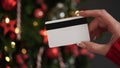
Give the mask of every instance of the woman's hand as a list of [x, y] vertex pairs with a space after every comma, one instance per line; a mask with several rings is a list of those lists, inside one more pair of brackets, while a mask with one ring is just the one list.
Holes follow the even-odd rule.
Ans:
[[110, 48], [113, 43], [120, 37], [120, 26], [119, 22], [112, 17], [107, 11], [103, 10], [86, 10], [84, 11], [80, 11], [79, 14], [80, 16], [89, 17], [94, 17], [93, 21], [89, 24], [89, 26], [90, 36], [92, 40], [95, 39], [101, 35], [101, 33], [106, 32], [110, 32], [112, 35], [111, 39], [108, 43], [104, 44], [98, 44], [93, 42], [85, 41], [81, 42], [79, 46], [83, 48], [85, 48], [92, 52], [103, 55], [107, 55], [106, 54]]

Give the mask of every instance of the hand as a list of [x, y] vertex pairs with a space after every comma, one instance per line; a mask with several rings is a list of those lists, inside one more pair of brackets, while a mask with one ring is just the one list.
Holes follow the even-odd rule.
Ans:
[[111, 39], [108, 43], [104, 44], [98, 44], [93, 42], [85, 41], [81, 42], [79, 46], [83, 48], [85, 48], [92, 52], [103, 55], [107, 55], [106, 54], [110, 48], [113, 43], [120, 37], [120, 26], [119, 22], [112, 17], [107, 11], [103, 10], [86, 10], [84, 11], [80, 11], [79, 14], [80, 16], [89, 17], [94, 17], [94, 20], [89, 24], [89, 28], [90, 34], [91, 39], [94, 39], [100, 36], [101, 34], [102, 33], [106, 31], [106, 32], [110, 32], [112, 35]]

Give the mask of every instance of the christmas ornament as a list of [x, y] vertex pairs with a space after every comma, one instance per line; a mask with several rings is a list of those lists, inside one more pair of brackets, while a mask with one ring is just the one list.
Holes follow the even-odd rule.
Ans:
[[47, 33], [45, 27], [44, 29], [39, 31], [39, 34], [43, 36], [47, 36]]
[[48, 48], [45, 53], [47, 55], [45, 56], [51, 59], [54, 59], [58, 57], [59, 53], [59, 49], [57, 48]]
[[43, 18], [44, 14], [44, 13], [41, 9], [37, 8], [36, 10], [35, 8], [34, 15], [36, 18]]
[[15, 33], [16, 32], [9, 32], [8, 35], [11, 40], [15, 40], [17, 36]]
[[16, 23], [16, 20], [10, 20], [12, 21], [7, 20], [7, 17], [5, 21], [5, 22], [0, 23], [0, 27], [2, 27], [4, 31], [3, 32], [4, 36], [5, 35], [9, 32], [15, 32], [15, 28], [14, 27]]
[[7, 64], [5, 68], [12, 68], [8, 65]]
[[64, 49], [63, 50], [65, 54], [70, 54], [70, 51], [69, 46], [64, 46]]
[[92, 53], [88, 54], [88, 56], [87, 54], [88, 58], [92, 59], [96, 56]]
[[71, 45], [69, 46], [71, 51], [76, 58], [79, 54], [78, 50], [78, 46], [74, 44], [75, 45]]
[[0, 53], [0, 60], [2, 60], [2, 57], [3, 59], [2, 53]]
[[47, 5], [44, 3], [42, 3], [41, 8], [44, 12], [45, 11], [47, 10]]
[[23, 54], [22, 56], [23, 60], [27, 60], [29, 56], [27, 54]]
[[80, 54], [83, 55], [87, 55], [88, 51], [85, 49], [80, 49]]
[[48, 40], [47, 36], [44, 36], [44, 40], [43, 41], [45, 45], [48, 41]]
[[16, 0], [2, 0], [1, 4], [3, 8], [3, 9], [8, 11], [13, 9], [14, 7], [15, 9], [16, 4]]
[[16, 57], [16, 62], [19, 64], [23, 64], [24, 62], [24, 60], [23, 60], [21, 55], [19, 54], [17, 54]]
[[46, 30], [45, 27], [44, 29], [39, 31], [39, 34], [43, 36], [43, 42], [45, 45], [48, 41]]
[[28, 68], [26, 64], [22, 64], [20, 68]]

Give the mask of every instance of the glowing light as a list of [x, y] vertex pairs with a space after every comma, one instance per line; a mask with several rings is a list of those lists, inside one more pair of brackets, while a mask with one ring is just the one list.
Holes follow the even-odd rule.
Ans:
[[6, 16], [5, 21], [7, 24], [10, 22], [10, 19], [7, 17]]
[[24, 54], [28, 53], [26, 52], [28, 51], [24, 48], [20, 51]]
[[38, 22], [36, 21], [34, 21], [33, 24], [33, 26], [38, 26]]
[[64, 7], [63, 3], [58, 3], [57, 6], [59, 8], [63, 8]]
[[60, 15], [61, 18], [64, 18], [65, 17], [65, 13], [63, 12], [61, 12]]
[[16, 43], [15, 42], [11, 42], [11, 47], [14, 48], [15, 48]]
[[8, 51], [8, 47], [6, 46], [4, 46], [4, 50], [7, 51]]
[[44, 30], [40, 30], [40, 34], [43, 36], [47, 36], [47, 33], [45, 29]]
[[8, 62], [10, 62], [10, 58], [7, 56], [6, 55], [5, 60]]
[[76, 10], [75, 13], [76, 16], [79, 16], [79, 10]]
[[16, 34], [20, 33], [20, 31], [18, 27], [15, 28], [15, 32]]

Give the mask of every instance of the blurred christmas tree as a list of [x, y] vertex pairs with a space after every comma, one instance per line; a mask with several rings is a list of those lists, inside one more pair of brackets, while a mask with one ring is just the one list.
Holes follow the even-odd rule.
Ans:
[[46, 20], [53, 20], [68, 17], [72, 17], [77, 9], [77, 5], [81, 4], [84, 0], [0, 0], [0, 68], [85, 68], [87, 67], [88, 59], [89, 58], [93, 58], [94, 56], [93, 54], [89, 53], [88, 52], [86, 49], [82, 49], [78, 47], [75, 45], [71, 45], [63, 47], [55, 48], [48, 48], [47, 41], [47, 36], [45, 31], [45, 27], [44, 25]]

